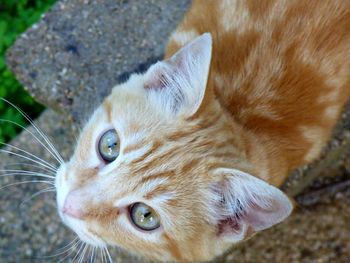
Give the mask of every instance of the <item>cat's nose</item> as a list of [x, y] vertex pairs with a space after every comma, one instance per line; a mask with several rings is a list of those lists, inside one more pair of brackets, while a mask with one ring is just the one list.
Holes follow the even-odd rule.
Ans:
[[67, 215], [77, 219], [82, 219], [84, 215], [84, 209], [83, 211], [82, 201], [79, 195], [79, 192], [75, 190], [73, 191], [71, 191], [67, 196], [62, 209], [62, 212]]

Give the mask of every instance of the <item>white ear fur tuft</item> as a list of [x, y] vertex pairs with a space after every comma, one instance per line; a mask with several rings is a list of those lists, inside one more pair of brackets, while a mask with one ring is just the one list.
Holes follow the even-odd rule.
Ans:
[[289, 199], [282, 191], [260, 179], [238, 170], [222, 168], [216, 171], [220, 176], [224, 176], [218, 187], [214, 191], [219, 194], [221, 199], [220, 204], [217, 204], [216, 210], [220, 217], [216, 216], [216, 220], [218, 225], [218, 232], [219, 238], [224, 238], [225, 241], [234, 243], [245, 239], [254, 233], [268, 228], [282, 221], [289, 216], [293, 208], [292, 204]]
[[209, 72], [212, 48], [212, 39], [210, 33], [205, 33], [192, 41], [181, 49], [169, 59], [155, 64], [148, 71], [145, 76], [146, 80], [144, 86], [147, 91], [152, 103], [159, 106], [161, 111], [171, 115], [184, 115], [188, 117], [194, 114], [198, 109], [204, 97]]

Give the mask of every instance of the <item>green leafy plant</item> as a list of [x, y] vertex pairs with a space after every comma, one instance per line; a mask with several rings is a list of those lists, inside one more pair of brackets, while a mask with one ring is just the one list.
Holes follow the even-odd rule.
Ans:
[[[7, 68], [5, 64], [5, 52], [14, 42], [18, 35], [40, 19], [41, 14], [45, 12], [48, 8], [52, 6], [55, 0], [1, 0], [0, 3], [0, 97], [5, 98], [21, 108], [24, 111], [32, 118], [37, 117], [44, 108], [43, 106], [35, 102]], [[20, 125], [26, 125], [26, 121], [21, 114], [5, 102], [0, 99], [0, 119], [6, 119], [17, 123]], [[4, 122], [0, 122], [0, 141], [8, 141], [16, 135], [20, 130], [18, 126]]]

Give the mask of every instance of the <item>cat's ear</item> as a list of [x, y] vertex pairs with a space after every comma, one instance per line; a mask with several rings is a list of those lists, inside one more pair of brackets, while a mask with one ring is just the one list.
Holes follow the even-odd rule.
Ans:
[[161, 111], [173, 115], [184, 115], [188, 117], [196, 113], [204, 97], [206, 87], [209, 73], [212, 48], [212, 39], [210, 33], [205, 33], [192, 41], [186, 45], [170, 58], [164, 61], [158, 62], [149, 69], [145, 76], [145, 82], [144, 87], [153, 103], [158, 105]]
[[220, 180], [215, 186], [213, 191], [217, 197], [213, 205], [216, 207], [211, 211], [215, 211], [214, 219], [217, 227], [217, 237], [221, 242], [235, 243], [248, 238], [257, 232], [268, 228], [282, 221], [289, 216], [293, 208], [292, 204], [288, 197], [280, 190], [264, 181], [244, 172], [238, 170], [222, 168], [216, 171], [217, 175]]

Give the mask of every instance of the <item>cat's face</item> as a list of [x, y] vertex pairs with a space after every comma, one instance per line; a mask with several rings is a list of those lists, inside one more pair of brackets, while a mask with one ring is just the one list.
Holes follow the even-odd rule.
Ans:
[[169, 60], [155, 64], [145, 74], [132, 76], [128, 82], [114, 88], [111, 94], [95, 112], [81, 133], [75, 152], [70, 161], [60, 167], [56, 180], [58, 210], [62, 220], [86, 242], [97, 246], [114, 245], [150, 259], [166, 261], [179, 261], [208, 260], [222, 253], [234, 243], [245, 239], [255, 233], [283, 220], [291, 212], [291, 205], [287, 197], [277, 189], [239, 169], [249, 170], [249, 163], [245, 160], [244, 145], [240, 138], [242, 131], [222, 111], [217, 101], [206, 91], [211, 55], [211, 37], [206, 33], [183, 48]]

